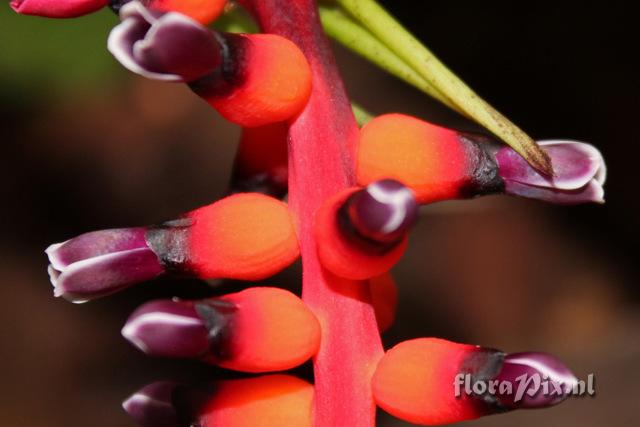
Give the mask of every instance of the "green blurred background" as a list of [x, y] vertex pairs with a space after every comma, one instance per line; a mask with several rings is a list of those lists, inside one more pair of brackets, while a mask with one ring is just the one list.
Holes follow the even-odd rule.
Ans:
[[[397, 323], [384, 337], [387, 345], [416, 336], [437, 336], [514, 351], [541, 350], [559, 355], [582, 377], [595, 373], [598, 396], [572, 400], [550, 410], [514, 412], [467, 423], [471, 426], [636, 426], [640, 354], [638, 264], [639, 213], [636, 180], [639, 149], [636, 125], [640, 97], [635, 57], [637, 39], [630, 2], [539, 2], [506, 6], [500, 2], [423, 2], [391, 0], [383, 2], [467, 82], [508, 116], [537, 138], [568, 137], [598, 144], [608, 161], [607, 205], [560, 208], [523, 200], [496, 197], [426, 206], [406, 257], [394, 271], [401, 288]], [[107, 33], [117, 20], [108, 10], [76, 20], [58, 21], [18, 16], [7, 7], [0, 8], [0, 180], [2, 238], [0, 242], [1, 295], [4, 306], [0, 313], [2, 385], [0, 392], [0, 426], [132, 426], [119, 405], [123, 398], [149, 381], [171, 378], [186, 380], [223, 374], [195, 363], [148, 360], [120, 338], [119, 331], [130, 311], [149, 297], [207, 295], [211, 290], [196, 281], [156, 281], [90, 304], [77, 306], [52, 298], [43, 251], [47, 245], [93, 229], [156, 223], [221, 197], [226, 187], [238, 133], [184, 87], [147, 81], [123, 71], [105, 49]], [[470, 126], [417, 92], [340, 49], [336, 50], [351, 96], [375, 113], [401, 111], [446, 124]], [[269, 282], [298, 287], [298, 265]], [[407, 425], [382, 415], [380, 426]]]

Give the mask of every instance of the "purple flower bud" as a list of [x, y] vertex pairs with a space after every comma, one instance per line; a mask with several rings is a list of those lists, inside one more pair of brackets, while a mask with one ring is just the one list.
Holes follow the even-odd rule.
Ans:
[[206, 407], [219, 388], [219, 383], [211, 382], [196, 384], [181, 384], [170, 381], [158, 381], [144, 387], [125, 400], [122, 405], [124, 409], [140, 427], [167, 427], [200, 426], [206, 425]]
[[219, 68], [223, 61], [221, 45], [214, 32], [188, 17], [175, 12], [164, 13], [150, 10], [137, 1], [131, 1], [120, 8], [121, 23], [112, 30], [108, 40], [108, 49], [125, 67], [134, 72], [149, 78], [166, 81], [191, 82], [210, 74]]
[[130, 316], [122, 330], [122, 335], [140, 350], [149, 355], [160, 357], [198, 357], [206, 353], [209, 346], [208, 341], [208, 332], [202, 320], [198, 315], [192, 303], [166, 300], [160, 300], [147, 303], [140, 307]]
[[229, 320], [229, 316], [235, 309], [232, 304], [218, 300], [209, 300], [205, 302], [196, 303], [188, 301], [168, 300], [160, 300], [147, 303], [138, 308], [128, 319], [122, 331], [122, 335], [140, 350], [148, 355], [156, 357], [181, 358], [202, 358], [224, 352], [224, 340]]
[[499, 173], [504, 182], [505, 192], [508, 194], [537, 199], [558, 204], [571, 205], [591, 202], [604, 203], [604, 192], [603, 187], [606, 177], [606, 168], [602, 155], [594, 146], [584, 143], [572, 141], [550, 140], [538, 142], [547, 152], [551, 158], [556, 176], [550, 177], [542, 175], [534, 169], [519, 155], [512, 149], [508, 147], [501, 148], [495, 156], [499, 166]]
[[508, 382], [512, 384], [512, 392], [497, 396], [498, 403], [507, 409], [542, 408], [557, 404], [566, 399], [577, 383], [577, 379], [569, 369], [557, 358], [549, 354], [537, 352], [524, 352], [510, 354], [505, 357], [500, 371], [495, 379], [499, 382]]
[[398, 242], [415, 223], [418, 217], [418, 205], [411, 190], [398, 181], [386, 179], [371, 184], [364, 189], [353, 194], [347, 201], [341, 211], [341, 215], [351, 228], [361, 237], [370, 241], [386, 244]]
[[86, 302], [91, 299], [114, 293], [133, 284], [154, 278], [163, 272], [163, 268], [157, 256], [148, 246], [145, 239], [145, 228], [130, 228], [99, 231], [84, 234], [62, 243], [52, 245], [46, 250], [50, 263], [48, 270], [55, 294], [76, 303]]
[[156, 382], [146, 386], [135, 393], [122, 403], [124, 409], [140, 427], [179, 427], [181, 423], [174, 407], [174, 394], [179, 384], [171, 382]]

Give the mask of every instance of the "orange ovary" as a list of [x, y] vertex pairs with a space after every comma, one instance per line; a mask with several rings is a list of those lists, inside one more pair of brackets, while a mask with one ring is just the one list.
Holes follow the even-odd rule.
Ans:
[[220, 299], [232, 302], [238, 308], [233, 319], [230, 341], [231, 357], [220, 362], [220, 366], [231, 369], [248, 372], [266, 372], [290, 369], [303, 363], [316, 354], [320, 344], [320, 325], [315, 317], [299, 297], [283, 289], [265, 287], [263, 288], [251, 288], [235, 294], [225, 296]]
[[223, 12], [226, 5], [226, 0], [150, 0], [149, 7], [162, 11], [168, 12], [173, 11], [181, 13], [188, 16], [204, 25], [208, 25], [220, 16]]
[[276, 426], [293, 427], [312, 427], [312, 405], [314, 390], [312, 385], [300, 379], [286, 375], [271, 375], [261, 377], [220, 382], [212, 399], [208, 402], [203, 415], [202, 427], [217, 427], [221, 426], [230, 427], [272, 427]]
[[392, 415], [409, 422], [422, 425], [441, 425], [476, 418], [481, 415], [473, 404], [463, 397], [456, 398], [454, 384], [455, 377], [460, 371], [461, 363], [478, 347], [470, 345], [459, 344], [437, 338], [423, 338], [403, 342], [388, 351], [379, 363], [373, 378], [373, 393], [377, 404]]
[[390, 270], [400, 259], [406, 250], [408, 239], [404, 238], [395, 246], [383, 252], [372, 251], [354, 242], [351, 236], [346, 236], [344, 231], [340, 229], [337, 218], [339, 209], [350, 195], [359, 189], [351, 189], [343, 192], [326, 201], [322, 208], [317, 212], [315, 220], [315, 231], [317, 238], [317, 247], [319, 258], [324, 268], [341, 277], [353, 280], [363, 280], [372, 278]]
[[311, 92], [311, 70], [303, 53], [294, 43], [280, 36], [269, 34], [246, 35], [248, 42], [242, 66], [246, 77], [239, 87], [233, 89], [228, 95], [210, 98], [209, 102], [218, 110], [221, 115], [230, 121], [245, 127], [254, 127], [276, 122], [289, 120], [302, 111], [307, 102]]
[[280, 271], [293, 262], [299, 255], [299, 248], [292, 220], [286, 204], [274, 198], [255, 193], [242, 193], [227, 197], [213, 204], [194, 211], [187, 216], [193, 220], [190, 233], [189, 242], [190, 261], [201, 277], [214, 278], [228, 278], [242, 280], [259, 280], [270, 276]]
[[386, 178], [393, 178], [412, 188], [418, 201], [422, 203], [455, 198], [467, 179], [469, 166], [463, 145], [454, 131], [425, 122], [416, 118], [400, 114], [387, 114], [376, 118], [362, 128], [359, 142], [357, 158], [357, 179], [359, 184], [365, 186], [375, 181]]

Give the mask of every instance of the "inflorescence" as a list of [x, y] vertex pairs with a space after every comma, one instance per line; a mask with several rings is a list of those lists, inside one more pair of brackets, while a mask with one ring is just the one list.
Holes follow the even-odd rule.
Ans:
[[[14, 0], [10, 5], [19, 13], [60, 18], [80, 16], [110, 6], [122, 20], [109, 35], [108, 49], [124, 67], [146, 78], [185, 84], [225, 118], [244, 128], [227, 197], [157, 225], [89, 232], [46, 249], [54, 295], [79, 303], [113, 294], [131, 286], [163, 276], [254, 281], [270, 278], [303, 256], [303, 298], [277, 287], [251, 287], [239, 292], [196, 301], [179, 299], [149, 301], [133, 312], [121, 334], [139, 350], [152, 357], [195, 359], [230, 370], [261, 375], [194, 385], [160, 382], [145, 386], [124, 402], [124, 408], [141, 426], [301, 426], [342, 425], [373, 426], [376, 405], [403, 420], [422, 425], [446, 424], [515, 409], [552, 406], [567, 398], [567, 392], [553, 397], [529, 395], [519, 402], [507, 395], [453, 395], [457, 375], [467, 374], [478, 380], [514, 381], [523, 374], [538, 374], [570, 386], [577, 379], [559, 360], [545, 353], [506, 354], [498, 350], [432, 338], [408, 340], [383, 353], [379, 335], [394, 322], [398, 289], [389, 272], [406, 250], [410, 231], [418, 218], [420, 205], [501, 193], [566, 205], [604, 201], [605, 164], [599, 151], [589, 144], [563, 140], [540, 141], [554, 168], [553, 176], [535, 169], [514, 150], [489, 135], [462, 132], [402, 114], [384, 114], [357, 129], [311, 0], [246, 0], [241, 2], [265, 31], [261, 34], [231, 34], [206, 27], [229, 7], [223, 0], [151, 0], [141, 1], [73, 0]], [[280, 372], [300, 365], [314, 358], [314, 384]], [[289, 204], [282, 199], [289, 192]]]

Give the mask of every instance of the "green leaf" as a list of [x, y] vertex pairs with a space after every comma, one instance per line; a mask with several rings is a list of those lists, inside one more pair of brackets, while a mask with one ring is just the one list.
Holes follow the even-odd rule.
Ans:
[[374, 118], [374, 115], [369, 112], [360, 105], [354, 102], [351, 103], [351, 104], [354, 115], [359, 126], [361, 127], [363, 126]]
[[321, 20], [326, 33], [333, 38], [386, 71], [410, 84], [455, 110], [458, 108], [453, 104], [427, 81], [401, 59], [382, 42], [337, 6], [322, 3], [319, 8]]
[[255, 33], [259, 32], [259, 28], [245, 9], [233, 5], [231, 8], [217, 19], [214, 24], [214, 28], [219, 31], [231, 33]]
[[[385, 58], [385, 69], [400, 77], [483, 126], [518, 152], [535, 168], [548, 175], [553, 175], [551, 160], [545, 151], [529, 136], [480, 97], [451, 71], [429, 50], [374, 0], [335, 0], [354, 20], [346, 23], [344, 18], [332, 12], [324, 10], [324, 21], [330, 20], [328, 32], [340, 42], [366, 57]], [[399, 68], [397, 63], [389, 59], [389, 52], [393, 53], [401, 61], [424, 80], [423, 87], [419, 87], [410, 80], [414, 80], [416, 76], [406, 73], [406, 68]], [[335, 33], [340, 33], [352, 31], [364, 40], [361, 44], [343, 34], [336, 37]], [[366, 34], [367, 32], [388, 49], [382, 50], [378, 45], [374, 44]], [[359, 24], [362, 28], [358, 30], [351, 22]], [[361, 51], [368, 50], [366, 54]]]
[[69, 95], [69, 91], [82, 91], [98, 85], [108, 84], [122, 75], [117, 63], [104, 47], [109, 31], [117, 22], [116, 16], [106, 9], [79, 19], [61, 20], [19, 15], [4, 3], [0, 9], [0, 85], [4, 89], [26, 96], [41, 96], [63, 94]]

